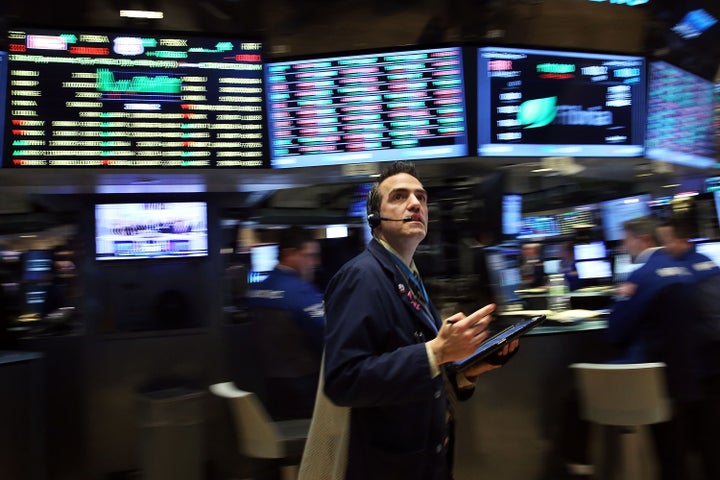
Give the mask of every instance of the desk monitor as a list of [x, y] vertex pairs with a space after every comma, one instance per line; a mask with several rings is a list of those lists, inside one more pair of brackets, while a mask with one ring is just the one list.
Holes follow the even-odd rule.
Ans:
[[279, 249], [279, 244], [263, 244], [261, 245], [253, 245], [250, 249], [250, 260], [251, 266], [248, 278], [248, 283], [258, 283], [264, 280], [275, 267], [278, 261]]
[[716, 265], [720, 266], [720, 241], [713, 241], [711, 242], [704, 242], [696, 244], [696, 251], [705, 255], [711, 258]]
[[459, 46], [416, 50], [376, 50], [371, 53], [316, 56], [268, 63], [265, 70], [268, 88], [267, 105], [269, 114], [270, 160], [272, 168], [283, 168], [336, 165], [396, 160], [411, 160], [466, 156], [468, 151], [462, 50]]
[[610, 261], [606, 260], [586, 260], [576, 262], [576, 269], [578, 273], [578, 278], [581, 280], [603, 280], [605, 279], [610, 280], [613, 276]]
[[599, 259], [603, 259], [607, 257], [607, 251], [604, 242], [600, 241], [590, 242], [591, 243], [576, 244], [573, 246], [574, 252], [574, 257], [576, 261]]
[[642, 265], [640, 264], [633, 263], [630, 254], [626, 253], [615, 253], [612, 258], [613, 264], [613, 282], [617, 283], [626, 281], [632, 271], [633, 271]]
[[494, 301], [502, 308], [523, 303], [520, 297], [516, 292], [522, 288], [522, 283], [520, 269], [516, 256], [500, 248], [496, 249], [486, 249], [485, 254], [485, 260], [489, 279], [490, 287], [494, 297]]
[[554, 259], [550, 260], [543, 260], [543, 269], [545, 274], [548, 275], [556, 274], [560, 273], [561, 259]]

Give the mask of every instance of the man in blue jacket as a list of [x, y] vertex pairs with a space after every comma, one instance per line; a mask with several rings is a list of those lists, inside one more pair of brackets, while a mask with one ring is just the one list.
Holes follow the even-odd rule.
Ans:
[[347, 456], [343, 478], [347, 480], [447, 480], [452, 478], [453, 434], [455, 400], [468, 398], [473, 392], [474, 383], [478, 375], [500, 365], [517, 347], [517, 341], [511, 342], [492, 365], [486, 362], [459, 375], [446, 368], [448, 363], [468, 357], [488, 336], [488, 324], [495, 305], [488, 305], [467, 316], [459, 312], [443, 322], [424, 289], [413, 260], [416, 247], [426, 237], [428, 222], [427, 194], [411, 162], [394, 162], [383, 172], [368, 195], [368, 220], [373, 231], [373, 238], [365, 251], [344, 265], [328, 284], [325, 297], [326, 319], [324, 393], [336, 405], [350, 408]]
[[311, 282], [314, 271], [320, 262], [320, 245], [313, 237], [311, 231], [298, 227], [292, 227], [281, 231], [278, 247], [278, 263], [264, 281], [248, 289], [247, 302], [253, 317], [254, 342], [259, 355], [259, 361], [265, 387], [264, 397], [265, 405], [272, 417], [276, 419], [309, 418], [312, 414], [318, 382], [324, 339], [325, 320], [322, 302], [322, 292]]

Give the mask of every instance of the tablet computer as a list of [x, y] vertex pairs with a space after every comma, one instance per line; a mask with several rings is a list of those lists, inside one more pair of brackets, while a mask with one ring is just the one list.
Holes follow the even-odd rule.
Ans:
[[478, 363], [499, 350], [505, 345], [514, 339], [519, 337], [543, 323], [546, 319], [546, 315], [536, 315], [522, 320], [507, 327], [492, 336], [482, 343], [474, 353], [463, 359], [452, 363], [451, 367], [457, 371], [462, 371]]

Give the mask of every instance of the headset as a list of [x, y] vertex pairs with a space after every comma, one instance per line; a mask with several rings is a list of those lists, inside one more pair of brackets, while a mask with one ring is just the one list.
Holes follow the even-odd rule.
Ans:
[[373, 228], [378, 227], [381, 223], [383, 221], [404, 222], [408, 222], [412, 221], [412, 217], [405, 217], [401, 219], [392, 219], [383, 217], [377, 212], [371, 212], [367, 217], [369, 225]]

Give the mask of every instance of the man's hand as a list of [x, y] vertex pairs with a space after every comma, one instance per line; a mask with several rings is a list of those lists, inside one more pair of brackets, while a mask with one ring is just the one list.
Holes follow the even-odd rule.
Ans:
[[444, 321], [436, 337], [428, 343], [435, 356], [436, 360], [439, 365], [463, 359], [473, 353], [484, 340], [488, 338], [488, 326], [492, 318], [491, 315], [496, 308], [495, 304], [489, 304], [466, 316], [462, 313], [456, 313]]
[[[481, 374], [501, 367], [504, 364], [493, 364], [486, 362], [480, 362], [478, 365], [471, 367], [464, 371], [465, 376], [469, 381], [474, 382], [477, 376]], [[519, 339], [515, 339], [503, 346], [503, 348], [497, 352], [500, 357], [503, 357], [509, 355], [517, 349], [519, 345]]]

